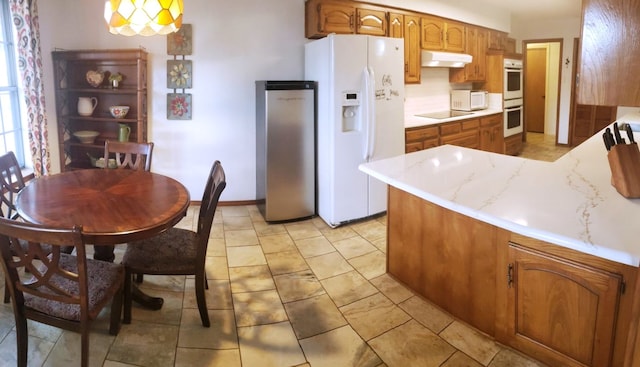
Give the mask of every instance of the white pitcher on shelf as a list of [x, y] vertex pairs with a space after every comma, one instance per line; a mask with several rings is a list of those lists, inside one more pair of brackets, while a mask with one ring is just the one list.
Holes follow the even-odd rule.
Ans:
[[78, 99], [78, 103], [77, 107], [78, 113], [81, 116], [91, 116], [96, 107], [98, 102], [96, 97], [79, 97]]

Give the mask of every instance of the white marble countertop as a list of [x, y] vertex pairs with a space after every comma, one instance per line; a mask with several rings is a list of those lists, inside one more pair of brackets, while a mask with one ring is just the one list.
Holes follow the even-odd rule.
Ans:
[[501, 108], [490, 108], [488, 109], [475, 111], [471, 111], [472, 113], [468, 115], [454, 117], [443, 119], [437, 119], [431, 118], [421, 117], [414, 115], [405, 115], [404, 126], [406, 128], [417, 127], [444, 123], [454, 121], [470, 119], [504, 112]]
[[[610, 183], [611, 174], [601, 134], [597, 134], [554, 162], [544, 162], [447, 145], [360, 165], [362, 171], [388, 184], [446, 208], [513, 232], [628, 265], [640, 266], [640, 199], [628, 199], [620, 195]], [[640, 141], [640, 133], [634, 133], [636, 141]]]

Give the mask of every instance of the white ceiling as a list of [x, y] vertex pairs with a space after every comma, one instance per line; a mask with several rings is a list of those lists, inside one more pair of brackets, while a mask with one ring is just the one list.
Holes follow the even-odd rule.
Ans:
[[513, 18], [519, 18], [523, 19], [530, 18], [557, 18], [580, 17], [582, 0], [476, 0], [480, 3], [485, 3], [491, 6], [503, 8], [511, 12]]

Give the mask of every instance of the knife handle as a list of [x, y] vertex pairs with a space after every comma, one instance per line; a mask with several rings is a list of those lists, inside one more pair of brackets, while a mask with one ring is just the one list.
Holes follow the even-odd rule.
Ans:
[[615, 138], [616, 144], [624, 144], [624, 142], [622, 139], [617, 122], [614, 122], [613, 127]]
[[625, 124], [625, 126], [624, 126], [628, 137], [629, 139], [630, 144], [634, 144], [635, 142], [634, 136], [633, 135], [633, 131], [630, 124]]

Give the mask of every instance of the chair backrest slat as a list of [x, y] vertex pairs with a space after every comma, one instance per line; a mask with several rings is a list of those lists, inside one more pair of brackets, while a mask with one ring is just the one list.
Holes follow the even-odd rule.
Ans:
[[151, 166], [152, 154], [154, 145], [152, 142], [148, 143], [122, 142], [107, 140], [105, 143], [104, 160], [106, 169], [108, 166], [108, 162], [111, 157], [114, 157], [116, 161], [116, 168], [123, 168], [139, 170], [150, 171]]

